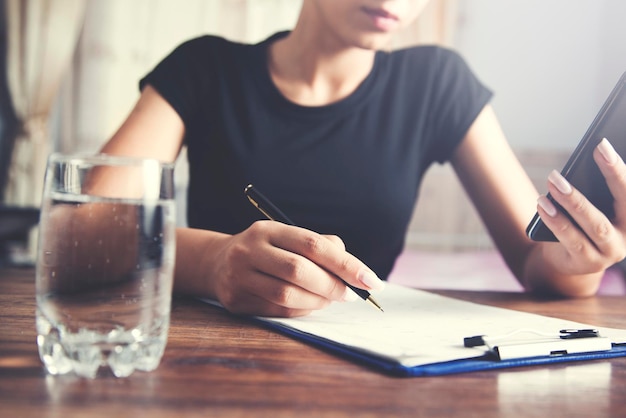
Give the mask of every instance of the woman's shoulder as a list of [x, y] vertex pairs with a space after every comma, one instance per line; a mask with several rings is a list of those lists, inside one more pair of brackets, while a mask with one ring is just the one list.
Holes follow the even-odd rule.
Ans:
[[236, 41], [217, 35], [206, 34], [185, 40], [176, 47], [175, 50], [191, 53], [206, 53], [214, 50], [218, 51], [233, 50], [251, 45]]
[[289, 31], [282, 31], [273, 34], [259, 42], [254, 43], [235, 40], [220, 35], [212, 34], [206, 34], [191, 38], [181, 43], [177, 48], [197, 50], [220, 49], [229, 49], [233, 50], [242, 49], [262, 47], [266, 44], [270, 43], [277, 39], [286, 35]]
[[162, 60], [161, 64], [175, 68], [183, 72], [200, 72], [197, 74], [201, 79], [209, 73], [214, 74], [219, 71], [248, 66], [260, 55], [260, 44], [253, 44], [232, 40], [222, 36], [210, 34], [206, 34], [188, 39], [179, 44]]

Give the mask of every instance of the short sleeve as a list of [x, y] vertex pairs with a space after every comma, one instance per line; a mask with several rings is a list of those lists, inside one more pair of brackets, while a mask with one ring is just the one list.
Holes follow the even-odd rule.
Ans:
[[142, 91], [146, 85], [150, 85], [157, 90], [162, 97], [172, 106], [182, 119], [186, 126], [189, 126], [200, 108], [202, 92], [206, 90], [210, 77], [208, 73], [211, 68], [209, 54], [211, 39], [207, 35], [184, 42], [163, 59], [156, 67], [140, 80], [139, 87]]

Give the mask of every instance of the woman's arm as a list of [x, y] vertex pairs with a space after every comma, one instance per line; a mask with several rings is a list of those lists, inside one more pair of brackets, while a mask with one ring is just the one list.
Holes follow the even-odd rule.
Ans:
[[114, 135], [104, 146], [100, 151], [106, 154], [150, 158], [165, 162], [174, 162], [182, 148], [185, 129], [183, 121], [167, 101], [151, 86], [147, 85], [143, 90], [139, 99], [128, 117]]
[[[514, 274], [526, 289], [539, 292], [547, 292], [574, 297], [590, 295], [596, 292], [605, 269], [622, 259], [626, 253], [623, 234], [583, 197], [574, 189], [569, 194], [558, 191], [556, 184], [566, 189], [556, 172], [550, 175], [548, 189], [555, 199], [574, 216], [590, 238], [580, 231], [563, 215], [549, 216], [544, 207], [554, 214], [545, 197], [541, 198], [507, 143], [491, 107], [487, 106], [476, 119], [452, 158], [454, 168], [484, 222], [496, 245]], [[610, 165], [605, 158], [595, 158], [606, 178], [615, 197], [626, 197], [626, 168], [620, 158]], [[547, 226], [551, 228], [560, 242], [532, 242], [525, 234], [526, 226], [537, 210]], [[597, 149], [595, 157], [602, 157]]]

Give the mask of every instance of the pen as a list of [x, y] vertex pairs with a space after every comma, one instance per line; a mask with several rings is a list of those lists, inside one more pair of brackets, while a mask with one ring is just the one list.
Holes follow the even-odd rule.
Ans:
[[[290, 225], [295, 226], [295, 223], [257, 189], [250, 183], [243, 191], [251, 203], [270, 220], [281, 222]], [[370, 294], [367, 290], [361, 289], [351, 285], [340, 278], [339, 278], [343, 283], [353, 291], [362, 299], [370, 303], [382, 312], [384, 312], [380, 305], [378, 303]]]

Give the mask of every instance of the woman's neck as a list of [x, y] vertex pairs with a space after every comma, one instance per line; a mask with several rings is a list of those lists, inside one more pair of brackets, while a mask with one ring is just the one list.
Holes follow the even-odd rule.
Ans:
[[353, 47], [345, 48], [329, 43], [324, 44], [313, 36], [308, 36], [305, 31], [294, 30], [287, 37], [282, 38], [270, 45], [268, 54], [269, 70], [274, 84], [289, 101], [305, 106], [322, 106], [336, 102], [350, 95], [370, 73], [374, 63], [375, 51]]

